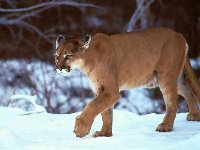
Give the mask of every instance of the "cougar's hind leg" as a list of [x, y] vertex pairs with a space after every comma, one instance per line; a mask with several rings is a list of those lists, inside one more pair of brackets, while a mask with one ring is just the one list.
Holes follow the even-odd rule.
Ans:
[[166, 113], [163, 120], [161, 124], [159, 124], [156, 130], [156, 131], [163, 132], [167, 132], [172, 130], [173, 128], [173, 126], [176, 115], [178, 104], [177, 84], [175, 77], [171, 77], [167, 74], [158, 74], [158, 78], [161, 92], [162, 92], [166, 107]]
[[200, 111], [198, 105], [198, 101], [197, 101], [192, 93], [192, 88], [187, 85], [185, 80], [183, 76], [182, 75], [179, 77], [178, 84], [178, 95], [179, 93], [182, 97], [183, 96], [187, 103], [189, 111], [189, 114], [187, 116], [187, 120], [190, 121], [200, 121]]
[[100, 131], [96, 131], [93, 136], [94, 137], [104, 136], [108, 137], [112, 136], [112, 130], [113, 114], [113, 107], [109, 108], [103, 112], [101, 113], [103, 124], [102, 129]]

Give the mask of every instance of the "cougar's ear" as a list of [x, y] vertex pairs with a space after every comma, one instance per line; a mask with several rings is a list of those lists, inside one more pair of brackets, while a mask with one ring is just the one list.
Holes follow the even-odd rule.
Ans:
[[86, 35], [85, 37], [81, 39], [82, 43], [83, 43], [83, 47], [86, 49], [90, 48], [89, 47], [89, 46], [91, 39], [91, 35]]
[[66, 40], [66, 39], [63, 35], [59, 35], [56, 40], [56, 50], [60, 44]]

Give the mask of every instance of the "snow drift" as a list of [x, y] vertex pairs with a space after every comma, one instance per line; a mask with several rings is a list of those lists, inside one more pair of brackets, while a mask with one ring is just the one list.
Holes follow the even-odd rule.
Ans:
[[128, 149], [135, 150], [142, 149], [169, 150], [171, 149], [198, 150], [200, 146], [200, 122], [190, 122], [186, 121], [186, 114], [184, 113], [177, 114], [173, 132], [161, 133], [155, 131], [156, 126], [162, 121], [163, 115], [152, 114], [141, 116], [125, 111], [114, 110], [114, 114], [113, 137], [104, 137], [92, 138], [92, 135], [95, 131], [100, 130], [102, 124], [100, 116], [98, 116], [93, 124], [90, 134], [84, 138], [76, 138], [73, 132], [75, 117], [80, 113], [68, 114], [49, 114], [45, 112], [29, 114], [17, 108], [12, 108], [0, 107], [0, 150], [43, 150], [45, 149], [52, 150], [81, 149], [112, 149], [117, 150]]

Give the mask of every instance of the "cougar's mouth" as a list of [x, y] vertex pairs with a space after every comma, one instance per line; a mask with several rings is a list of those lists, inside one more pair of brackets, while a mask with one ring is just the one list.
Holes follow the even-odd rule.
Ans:
[[56, 71], [58, 73], [66, 74], [70, 72], [71, 71], [71, 67], [69, 66], [64, 69], [62, 68], [57, 68]]

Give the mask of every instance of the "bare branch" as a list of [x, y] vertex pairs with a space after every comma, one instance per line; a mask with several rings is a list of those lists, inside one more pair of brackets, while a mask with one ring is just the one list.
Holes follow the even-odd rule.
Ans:
[[[11, 25], [15, 25], [21, 27], [23, 27], [29, 30], [36, 32], [37, 34], [48, 42], [52, 44], [54, 44], [53, 43], [47, 35], [41, 31], [35, 26], [28, 22], [24, 20], [26, 19], [35, 16], [40, 13], [45, 11], [53, 7], [62, 6], [60, 5], [67, 6], [71, 6], [80, 8], [85, 7], [93, 7], [99, 9], [105, 9], [103, 8], [92, 4], [86, 3], [81, 3], [70, 1], [52, 1], [50, 2], [46, 2], [40, 3], [30, 7], [22, 8], [16, 8], [8, 9], [0, 8], [0, 12], [6, 13], [10, 13], [8, 14], [4, 14], [3, 17], [0, 18], [0, 25], [6, 25], [4, 26]], [[26, 12], [28, 13], [23, 13]]]
[[83, 3], [79, 3], [71, 1], [63, 1], [57, 2], [53, 1], [51, 2], [46, 2], [42, 3], [29, 7], [25, 8], [9, 9], [0, 8], [0, 12], [6, 13], [19, 12], [31, 11], [39, 8], [47, 6], [50, 7], [56, 7], [62, 5], [64, 5], [76, 7], [91, 7], [99, 9], [106, 9], [99, 6], [93, 5], [95, 4]]
[[46, 37], [38, 28], [24, 21], [17, 19], [11, 19], [9, 20], [4, 18], [0, 18], [0, 24], [5, 25], [16, 25], [27, 28], [28, 29], [34, 31], [40, 36], [46, 40], [48, 42], [52, 44], [53, 44], [51, 40]]
[[30, 17], [35, 16], [40, 13], [49, 9], [51, 7], [49, 6], [43, 8], [30, 12], [32, 13], [27, 13], [19, 17], [18, 18], [18, 19], [22, 19], [22, 20], [27, 18]]
[[143, 14], [144, 16], [144, 13], [149, 6], [155, 1], [153, 0], [140, 0], [135, 2], [139, 3], [138, 4], [137, 8], [134, 12], [128, 24], [128, 26], [126, 30], [128, 32], [132, 31], [135, 26], [135, 25], [139, 19], [140, 19]]

